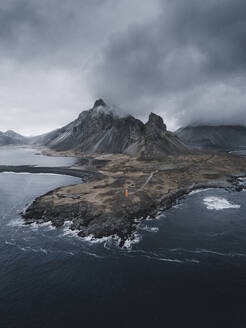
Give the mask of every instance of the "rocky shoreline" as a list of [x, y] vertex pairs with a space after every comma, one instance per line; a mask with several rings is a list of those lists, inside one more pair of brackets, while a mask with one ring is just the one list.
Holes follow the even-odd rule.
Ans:
[[[72, 230], [78, 230], [78, 236], [87, 237], [101, 238], [116, 235], [120, 238], [121, 247], [126, 240], [133, 237], [137, 224], [141, 218], [154, 217], [161, 211], [167, 210], [179, 199], [196, 189], [209, 188], [222, 188], [239, 191], [243, 188], [239, 182], [239, 178], [245, 176], [246, 168], [246, 158], [227, 154], [205, 153], [197, 153], [192, 155], [173, 156], [161, 161], [143, 161], [131, 156], [123, 155], [95, 155], [81, 159], [76, 169], [79, 173], [89, 171], [94, 173], [86, 183], [58, 188], [36, 199], [22, 214], [27, 224], [35, 222], [42, 223], [50, 221], [56, 227], [62, 226], [65, 221], [70, 221]], [[128, 192], [128, 197], [124, 196], [126, 188]]]

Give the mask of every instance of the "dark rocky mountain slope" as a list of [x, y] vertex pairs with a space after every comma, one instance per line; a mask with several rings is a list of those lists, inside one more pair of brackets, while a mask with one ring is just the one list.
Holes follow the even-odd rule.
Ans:
[[246, 148], [246, 127], [237, 125], [233, 126], [234, 125], [216, 126], [210, 126], [204, 125], [202, 126], [190, 126], [179, 129], [175, 134], [186, 144], [192, 147], [203, 149], [226, 150], [238, 149], [242, 149]]
[[35, 139], [35, 143], [41, 144], [58, 151], [73, 150], [89, 153], [121, 153], [135, 155], [145, 158], [161, 158], [165, 156], [175, 154], [186, 153], [190, 150], [171, 132], [167, 131], [166, 127], [161, 117], [153, 113], [149, 114], [149, 121], [145, 124], [139, 120], [130, 115], [120, 117], [113, 108], [105, 104], [104, 100], [100, 99], [95, 102], [92, 109], [82, 112], [77, 119], [64, 127]]

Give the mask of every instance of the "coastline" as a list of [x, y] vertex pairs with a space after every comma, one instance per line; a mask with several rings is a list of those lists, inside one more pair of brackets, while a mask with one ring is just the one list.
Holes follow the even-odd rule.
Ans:
[[49, 173], [53, 174], [66, 175], [80, 178], [83, 180], [87, 180], [93, 177], [99, 177], [100, 175], [99, 173], [90, 171], [88, 170], [78, 170], [74, 168], [64, 167], [50, 167], [42, 166], [20, 165], [0, 165], [0, 173], [6, 172], [21, 173], [45, 173], [43, 174]]
[[[50, 221], [56, 227], [62, 226], [66, 220], [71, 222], [70, 229], [79, 231], [78, 236], [85, 237], [102, 238], [117, 235], [121, 241], [121, 247], [127, 239], [133, 238], [137, 223], [141, 218], [154, 217], [161, 211], [171, 208], [175, 202], [195, 190], [206, 188], [221, 188], [240, 191], [244, 188], [239, 184], [239, 178], [244, 177], [246, 172], [246, 158], [228, 154], [206, 153], [197, 153], [192, 155], [173, 156], [161, 161], [143, 161], [131, 156], [119, 154], [97, 154], [80, 157], [75, 170], [82, 173], [88, 170], [92, 174], [89, 180], [82, 184], [68, 186], [59, 188], [37, 198], [26, 210], [22, 215], [26, 223], [42, 223]], [[130, 195], [126, 198], [124, 192], [127, 188]]]

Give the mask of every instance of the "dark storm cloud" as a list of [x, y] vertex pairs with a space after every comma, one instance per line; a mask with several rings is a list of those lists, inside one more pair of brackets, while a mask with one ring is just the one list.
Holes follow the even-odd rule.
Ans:
[[97, 68], [98, 79], [92, 83], [102, 94], [109, 95], [113, 102], [120, 102], [138, 115], [144, 115], [147, 110], [155, 110], [165, 116], [171, 123], [180, 125], [199, 122], [214, 123], [246, 123], [246, 114], [244, 89], [246, 68], [246, 3], [240, 0], [174, 0], [162, 2], [162, 8], [158, 16], [148, 24], [143, 24], [132, 27], [120, 34], [115, 35], [106, 47], [101, 61]]
[[12, 128], [22, 132], [36, 134], [56, 127], [72, 120], [83, 109], [88, 108], [94, 99], [87, 84], [89, 70], [93, 65], [110, 35], [124, 30], [131, 24], [146, 21], [153, 16], [156, 10], [158, 0], [152, 2], [139, 0], [126, 0], [122, 1], [106, 0], [9, 0], [0, 2], [0, 110], [1, 114], [0, 130]]
[[[86, 53], [93, 47], [103, 39], [101, 34], [97, 30], [100, 24], [101, 33], [107, 29], [107, 24], [101, 24], [104, 20], [103, 5], [107, 7], [108, 0], [98, 1], [99, 0], [90, 1], [83, 1], [75, 0], [71, 1], [45, 0], [40, 1], [34, 0], [20, 0], [18, 1], [10, 1], [9, 5], [0, 5], [0, 17], [1, 27], [0, 32], [1, 48], [1, 52], [16, 60], [27, 61], [32, 60], [36, 61], [39, 59], [41, 64], [51, 63], [56, 65], [63, 64], [65, 65], [78, 64], [84, 56], [81, 52]], [[98, 15], [101, 9], [101, 15]]]
[[170, 128], [192, 123], [246, 123], [246, 91], [246, 60], [246, 4], [241, 0], [112, 0], [9, 0], [0, 2], [0, 111], [1, 115], [0, 130], [12, 128], [22, 132], [36, 134], [60, 126], [76, 117], [81, 110], [89, 107], [96, 97], [103, 97], [108, 101], [125, 109], [141, 118], [145, 118], [148, 112], [153, 111], [163, 115]]

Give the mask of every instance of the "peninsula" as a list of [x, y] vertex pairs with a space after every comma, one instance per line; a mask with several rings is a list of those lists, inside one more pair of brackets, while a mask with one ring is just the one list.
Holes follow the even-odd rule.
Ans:
[[[71, 221], [71, 229], [78, 230], [78, 234], [83, 237], [90, 236], [97, 238], [113, 235], [119, 236], [123, 243], [127, 238], [131, 238], [139, 219], [149, 216], [154, 217], [159, 211], [170, 208], [177, 199], [196, 189], [212, 187], [231, 188], [240, 191], [241, 187], [238, 178], [244, 176], [246, 171], [246, 162], [245, 158], [229, 154], [196, 153], [187, 155], [170, 156], [163, 160], [144, 161], [132, 156], [119, 154], [96, 154], [88, 158], [84, 157], [74, 169], [98, 173], [94, 177], [84, 183], [59, 188], [36, 199], [23, 215], [27, 223], [35, 222], [40, 223], [51, 221], [54, 226], [62, 226], [66, 220]], [[125, 196], [125, 190], [128, 190], [128, 197]]]

